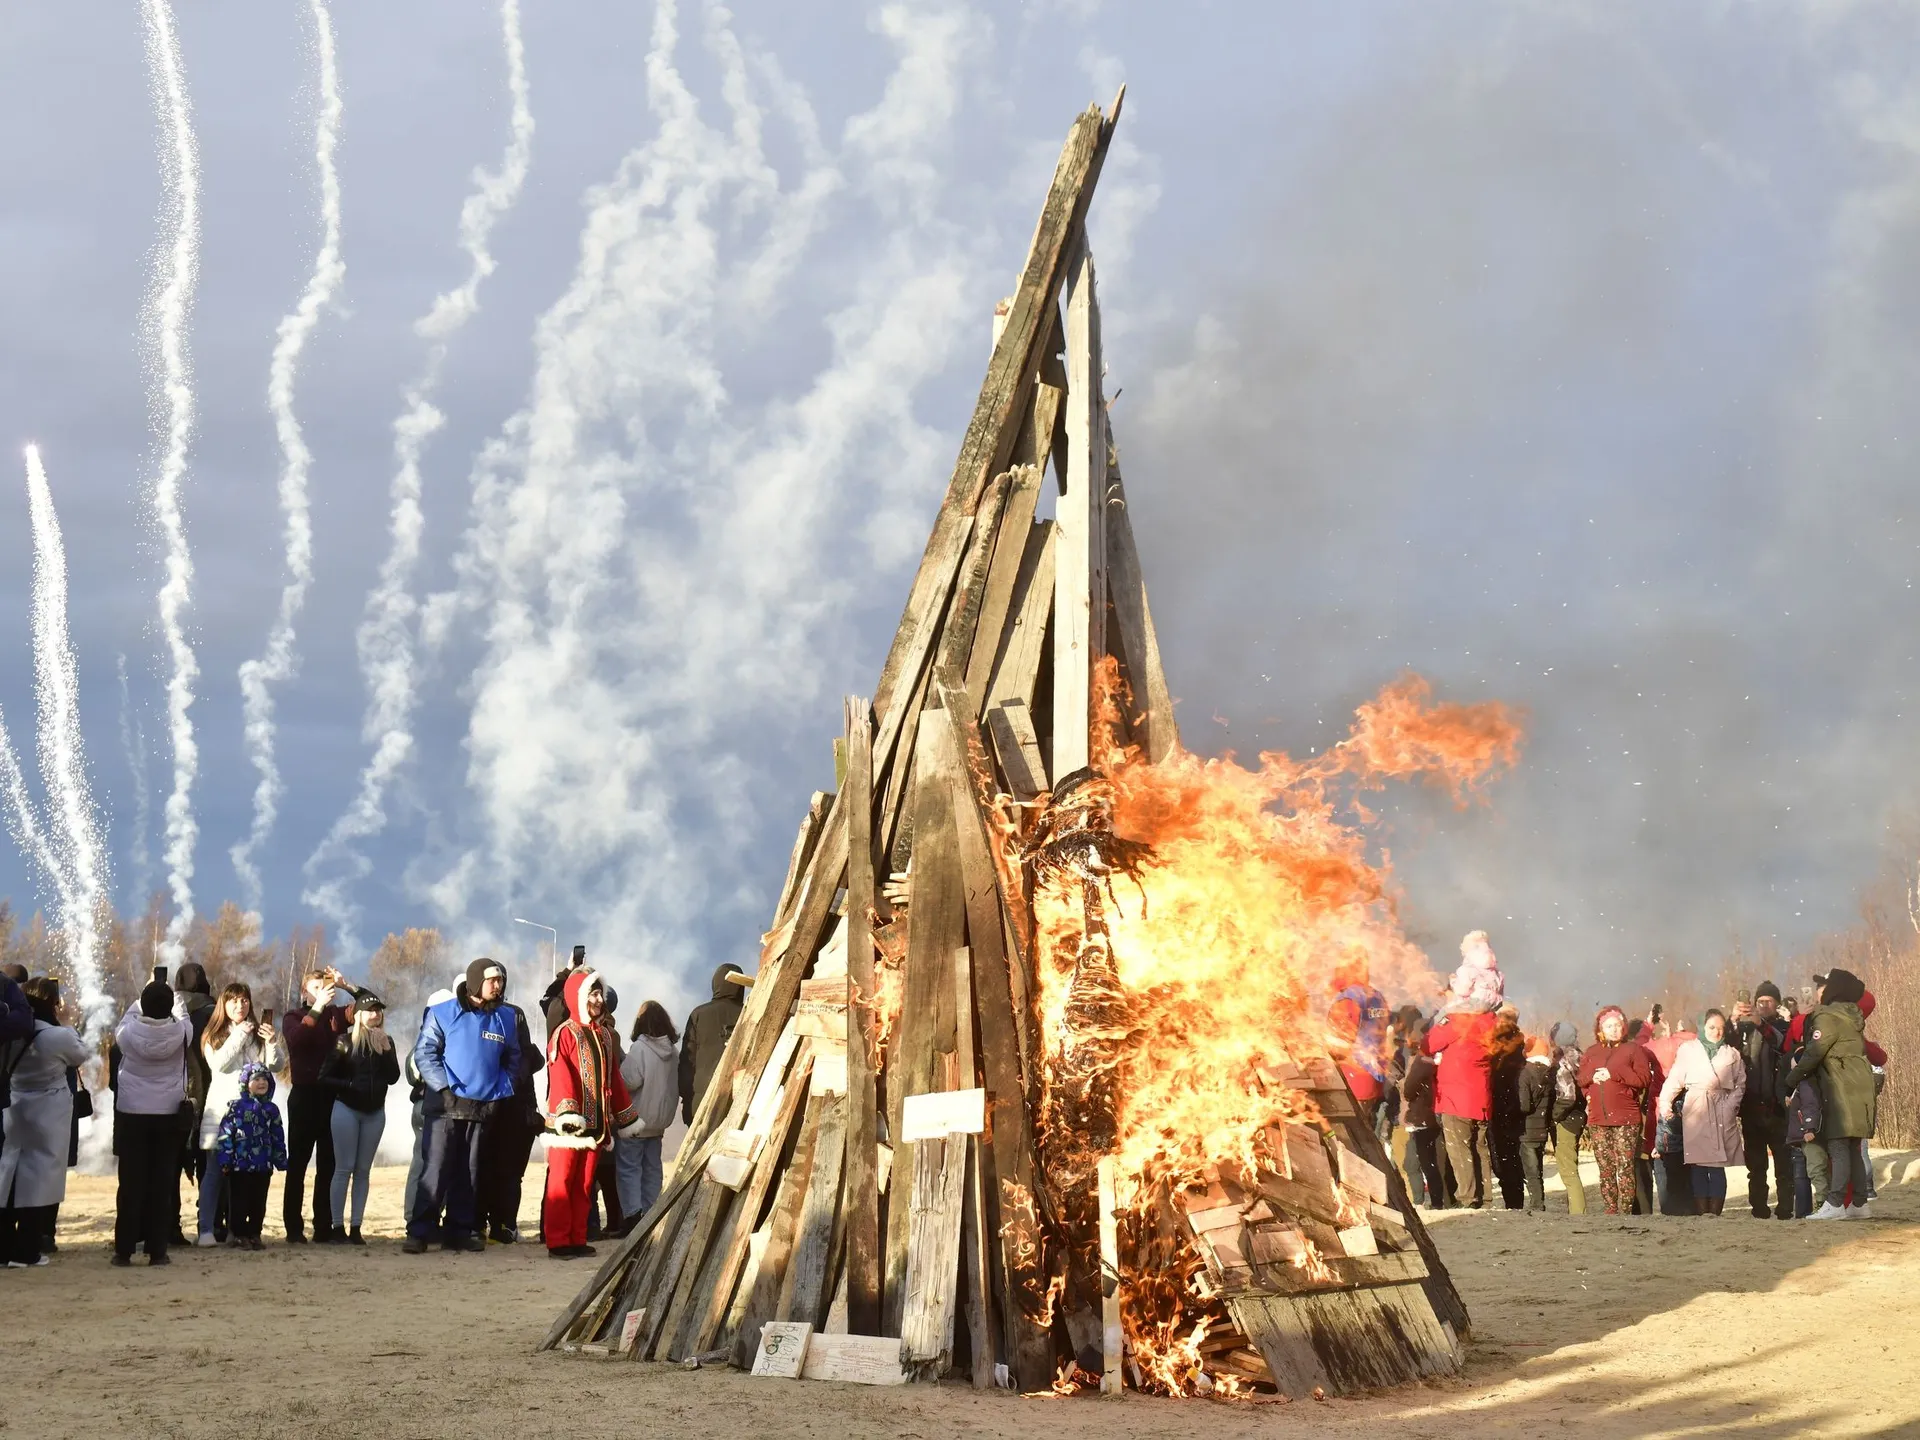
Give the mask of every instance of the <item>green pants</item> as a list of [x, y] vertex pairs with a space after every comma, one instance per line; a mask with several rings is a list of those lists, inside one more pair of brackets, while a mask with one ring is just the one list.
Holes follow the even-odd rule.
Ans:
[[1827, 1198], [1831, 1172], [1830, 1160], [1825, 1145], [1817, 1140], [1802, 1146], [1813, 1206], [1817, 1209]]
[[1571, 1129], [1565, 1125], [1556, 1123], [1554, 1127], [1554, 1142], [1556, 1166], [1565, 1187], [1570, 1214], [1586, 1214], [1586, 1200], [1579, 1170], [1578, 1155], [1579, 1132]]

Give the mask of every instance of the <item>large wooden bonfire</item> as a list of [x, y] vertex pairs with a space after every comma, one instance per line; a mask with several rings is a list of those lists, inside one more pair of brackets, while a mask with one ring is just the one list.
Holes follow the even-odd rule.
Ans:
[[[1467, 1315], [1401, 1183], [1329, 1056], [1293, 1032], [1251, 1063], [1245, 1085], [1275, 1097], [1274, 1120], [1230, 1153], [1155, 1183], [1123, 1173], [1132, 1204], [1116, 1206], [1114, 1127], [1122, 1050], [1141, 1043], [1108, 947], [1106, 909], [1149, 855], [1113, 832], [1101, 756], [1125, 746], [1142, 765], [1178, 756], [1177, 739], [1103, 396], [1099, 314], [1084, 218], [1121, 106], [1088, 109], [1069, 133], [1016, 292], [1001, 309], [985, 382], [872, 702], [849, 699], [838, 793], [818, 795], [803, 822], [748, 1003], [684, 1142], [671, 1185], [550, 1329], [547, 1348], [657, 1360], [726, 1359], [741, 1367], [783, 1347], [807, 1377], [937, 1380], [951, 1371], [1029, 1391], [1093, 1383], [1170, 1392], [1345, 1392], [1456, 1371]], [[1054, 1003], [1042, 1006], [1039, 951], [1061, 952], [1060, 924], [1035, 922], [1038, 889], [1074, 915]], [[1057, 520], [1034, 519], [1049, 466], [1058, 478]]]

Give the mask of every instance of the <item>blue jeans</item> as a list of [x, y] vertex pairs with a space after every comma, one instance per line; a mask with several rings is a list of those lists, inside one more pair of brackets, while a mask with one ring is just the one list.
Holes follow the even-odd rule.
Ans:
[[630, 1220], [643, 1215], [656, 1202], [662, 1187], [662, 1136], [641, 1138], [617, 1138], [615, 1155], [617, 1190], [623, 1215]]
[[349, 1178], [352, 1182], [351, 1228], [357, 1230], [362, 1224], [370, 1184], [371, 1170], [386, 1120], [385, 1112], [363, 1113], [336, 1099], [330, 1119], [335, 1162], [330, 1184], [330, 1214], [336, 1226], [348, 1224], [346, 1202]]
[[477, 1120], [453, 1119], [436, 1114], [426, 1116], [423, 1134], [424, 1162], [414, 1207], [408, 1216], [408, 1235], [426, 1241], [438, 1238], [451, 1245], [476, 1234], [477, 1178], [483, 1123]]
[[1727, 1183], [1725, 1169], [1717, 1166], [1691, 1166], [1691, 1189], [1695, 1198], [1724, 1200], [1727, 1193]]
[[1814, 1207], [1811, 1179], [1808, 1167], [1804, 1144], [1796, 1141], [1788, 1146], [1792, 1185], [1794, 1190], [1793, 1211], [1794, 1218], [1803, 1218], [1812, 1213]]

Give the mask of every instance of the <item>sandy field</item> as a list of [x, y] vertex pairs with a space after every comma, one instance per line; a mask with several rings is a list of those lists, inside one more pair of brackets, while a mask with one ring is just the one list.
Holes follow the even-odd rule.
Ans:
[[108, 1267], [112, 1180], [73, 1176], [56, 1260], [46, 1269], [0, 1271], [5, 1362], [0, 1436], [303, 1437], [786, 1436], [1021, 1437], [1044, 1425], [1056, 1440], [1187, 1434], [1210, 1437], [1364, 1434], [1391, 1440], [1495, 1434], [1648, 1437], [1920, 1436], [1920, 1156], [1878, 1156], [1883, 1190], [1875, 1221], [1820, 1224], [1753, 1221], [1742, 1209], [1717, 1220], [1568, 1218], [1499, 1211], [1437, 1217], [1434, 1233], [1476, 1320], [1465, 1378], [1354, 1400], [1264, 1404], [982, 1395], [960, 1385], [880, 1390], [534, 1353], [544, 1329], [589, 1273], [588, 1262], [554, 1263], [534, 1244], [407, 1258], [397, 1246], [401, 1169], [378, 1173], [368, 1229], [381, 1237], [364, 1250], [272, 1243], [261, 1253], [185, 1250], [162, 1272]]

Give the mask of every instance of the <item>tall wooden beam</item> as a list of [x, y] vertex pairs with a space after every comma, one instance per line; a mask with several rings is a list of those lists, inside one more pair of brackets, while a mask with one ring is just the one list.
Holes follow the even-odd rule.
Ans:
[[1064, 414], [1068, 446], [1065, 490], [1058, 504], [1053, 631], [1053, 774], [1063, 776], [1088, 766], [1089, 757], [1090, 696], [1093, 667], [1106, 652], [1107, 555], [1105, 529], [1107, 452], [1099, 319], [1093, 259], [1083, 233], [1069, 272], [1065, 322], [1067, 386]]
[[1117, 650], [1125, 665], [1133, 697], [1129, 719], [1147, 760], [1160, 763], [1179, 743], [1173, 701], [1165, 677], [1121, 475], [1116, 460], [1108, 473], [1108, 499], [1105, 512], [1108, 585], [1119, 630]]
[[876, 890], [872, 833], [871, 713], [866, 700], [854, 697], [847, 700], [847, 776], [842, 788], [850, 795], [846, 914], [848, 970], [848, 1114], [845, 1167], [845, 1234], [849, 1331], [856, 1334], [879, 1335], [883, 1286], [883, 1258], [879, 1225], [879, 1190], [872, 1011], [875, 983], [871, 924]]

